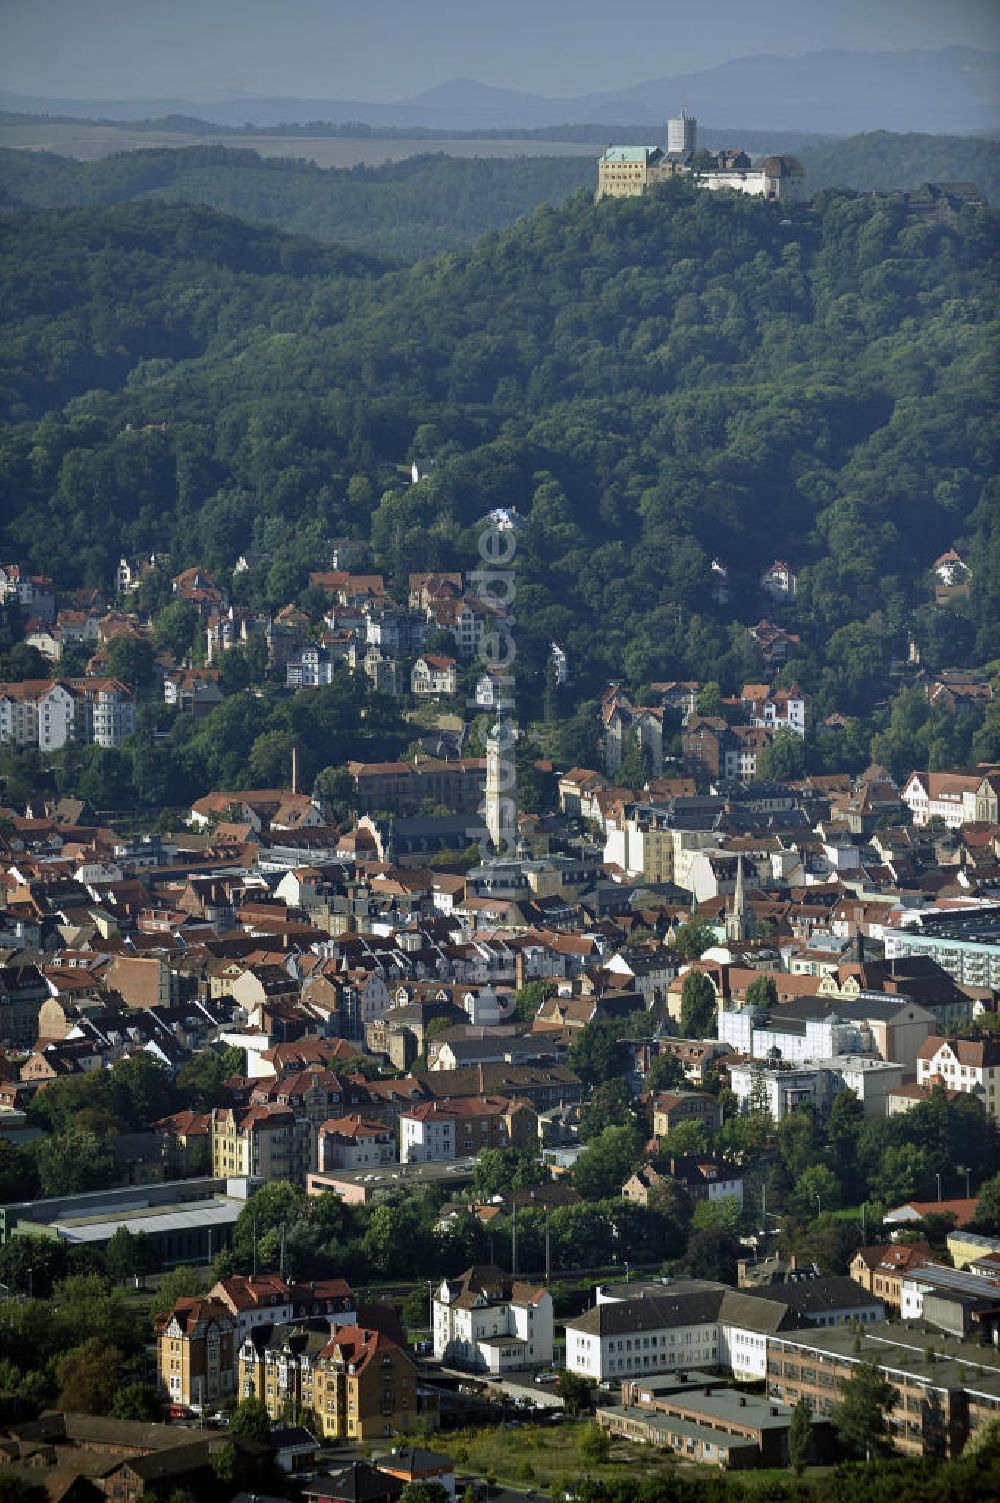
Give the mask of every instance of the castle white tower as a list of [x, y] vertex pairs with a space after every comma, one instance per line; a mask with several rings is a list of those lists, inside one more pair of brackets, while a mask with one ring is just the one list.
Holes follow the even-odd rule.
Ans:
[[690, 156], [696, 150], [697, 121], [695, 117], [687, 115], [683, 107], [679, 115], [668, 119], [667, 126], [667, 154], [678, 154], [684, 157]]
[[485, 819], [490, 843], [495, 854], [510, 859], [514, 856], [517, 842], [517, 816], [515, 746], [515, 736], [507, 719], [499, 719], [490, 729], [486, 744]]

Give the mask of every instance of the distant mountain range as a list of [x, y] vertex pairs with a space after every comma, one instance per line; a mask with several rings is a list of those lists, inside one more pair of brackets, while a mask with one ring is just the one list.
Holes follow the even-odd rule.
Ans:
[[568, 124], [630, 121], [648, 126], [660, 136], [665, 117], [683, 107], [701, 119], [739, 119], [747, 129], [790, 130], [838, 135], [877, 130], [962, 134], [1000, 131], [1000, 53], [955, 46], [943, 49], [881, 52], [818, 51], [796, 56], [761, 55], [731, 61], [698, 72], [661, 77], [626, 88], [568, 98], [548, 97], [486, 85], [472, 80], [455, 80], [404, 100], [386, 103], [352, 100], [241, 97], [207, 101], [174, 98], [133, 100], [57, 99], [0, 91], [0, 109], [127, 121], [174, 114], [195, 115], [219, 124], [269, 126], [317, 121], [448, 130], [531, 128]]

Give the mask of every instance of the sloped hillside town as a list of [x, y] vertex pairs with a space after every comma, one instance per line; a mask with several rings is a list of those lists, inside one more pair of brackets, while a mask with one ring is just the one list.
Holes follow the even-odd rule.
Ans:
[[[251, 786], [245, 772], [160, 815], [116, 811], [106, 759], [72, 792], [37, 785], [0, 809], [0, 1134], [4, 1179], [0, 1275], [18, 1318], [44, 1299], [56, 1386], [28, 1350], [10, 1357], [3, 1382], [27, 1407], [6, 1432], [12, 1466], [44, 1444], [59, 1472], [81, 1477], [95, 1445], [110, 1458], [101, 1486], [141, 1497], [159, 1474], [197, 1492], [223, 1445], [238, 1476], [266, 1463], [308, 1482], [324, 1464], [323, 1497], [390, 1496], [428, 1478], [453, 1494], [460, 1426], [582, 1424], [594, 1457], [673, 1454], [710, 1469], [828, 1465], [850, 1450], [850, 1396], [865, 1393], [871, 1442], [906, 1456], [958, 1457], [1000, 1410], [1000, 763], [900, 773], [873, 760], [859, 772], [809, 770], [844, 718], [817, 723], [811, 696], [781, 669], [797, 638], [772, 618], [796, 592], [796, 569], [780, 558], [760, 576], [767, 611], [745, 633], [756, 674], [732, 697], [699, 680], [607, 684], [587, 730], [591, 765], [567, 765], [511, 720], [513, 678], [503, 669], [507, 608], [482, 577], [411, 572], [406, 599], [393, 597], [361, 544], [337, 539], [301, 597], [270, 617], [239, 605], [207, 570], [123, 558], [111, 590], [68, 594], [9, 565], [0, 574], [21, 627], [7, 662], [26, 675], [0, 685], [0, 737], [21, 756], [111, 757], [143, 727], [197, 726], [222, 705], [350, 703], [352, 716], [409, 726], [409, 746], [393, 757], [364, 760], [343, 726], [329, 732], [348, 754], [319, 773], [307, 732], [280, 742], [271, 783]], [[994, 684], [964, 671], [929, 676], [914, 659], [906, 689], [940, 714], [992, 714]], [[74, 1388], [101, 1368], [111, 1374], [110, 1419], [72, 1413]], [[69, 1339], [58, 1324], [75, 1299], [98, 1299], [105, 1323]], [[955, 551], [932, 564], [942, 591], [968, 584]], [[551, 679], [571, 693], [574, 665], [554, 642]], [[483, 519], [494, 541], [517, 536], [514, 510]], [[34, 1393], [60, 1412], [31, 1417]]]

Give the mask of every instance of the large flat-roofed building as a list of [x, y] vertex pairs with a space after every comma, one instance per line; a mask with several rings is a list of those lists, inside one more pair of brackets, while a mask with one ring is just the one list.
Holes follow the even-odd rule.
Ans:
[[926, 957], [936, 962], [960, 986], [1000, 988], [1000, 904], [920, 913], [913, 922], [897, 929], [886, 927], [884, 937], [886, 960], [910, 956]]
[[242, 1179], [204, 1178], [161, 1182], [9, 1204], [0, 1208], [0, 1242], [6, 1243], [12, 1235], [42, 1237], [72, 1246], [104, 1247], [119, 1227], [147, 1234], [154, 1254], [164, 1266], [207, 1263], [231, 1243], [234, 1225], [256, 1183]]
[[860, 1342], [850, 1329], [777, 1334], [768, 1340], [767, 1383], [769, 1397], [791, 1405], [805, 1398], [816, 1413], [827, 1416], [842, 1397], [840, 1382], [849, 1378], [860, 1362], [874, 1362], [899, 1396], [888, 1417], [894, 1447], [903, 1454], [951, 1457], [960, 1454], [969, 1436], [986, 1420], [1000, 1416], [1000, 1354], [995, 1347], [945, 1338], [925, 1322], [869, 1327]]
[[751, 1090], [759, 1083], [766, 1090], [768, 1109], [775, 1121], [780, 1121], [792, 1111], [808, 1104], [821, 1116], [827, 1115], [834, 1096], [843, 1087], [832, 1069], [825, 1065], [809, 1064], [796, 1067], [776, 1065], [763, 1065], [758, 1061], [747, 1061], [731, 1065], [729, 1069], [731, 1087], [744, 1109], [748, 1109]]
[[[787, 1467], [792, 1407], [768, 1398], [736, 1390], [717, 1378], [707, 1378], [702, 1374], [676, 1374], [664, 1378], [625, 1381], [621, 1386], [620, 1404], [597, 1408], [596, 1423], [613, 1435], [671, 1450], [687, 1461], [733, 1467], [752, 1466]], [[813, 1416], [814, 1456], [831, 1450], [829, 1426], [822, 1416]]]
[[923, 1266], [913, 1269], [903, 1278], [901, 1288], [901, 1315], [904, 1321], [909, 1318], [922, 1319], [951, 1335], [994, 1343], [1000, 1335], [1000, 1267], [985, 1275], [927, 1261]]
[[1000, 1238], [985, 1236], [962, 1230], [955, 1230], [947, 1235], [947, 1249], [956, 1269], [962, 1269], [985, 1258], [1000, 1257]]
[[442, 1160], [350, 1170], [334, 1170], [312, 1173], [307, 1176], [307, 1192], [311, 1195], [320, 1195], [330, 1191], [338, 1195], [349, 1204], [368, 1205], [404, 1190], [439, 1184], [448, 1188], [461, 1189], [471, 1184], [477, 1163], [475, 1157], [446, 1161]]

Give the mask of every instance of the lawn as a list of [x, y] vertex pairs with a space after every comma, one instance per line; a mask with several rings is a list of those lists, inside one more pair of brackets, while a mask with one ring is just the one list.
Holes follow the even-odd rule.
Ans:
[[608, 1461], [601, 1463], [585, 1463], [580, 1456], [580, 1438], [590, 1425], [589, 1419], [544, 1426], [525, 1424], [516, 1428], [492, 1427], [462, 1430], [449, 1434], [444, 1448], [454, 1459], [457, 1473], [472, 1472], [482, 1477], [493, 1471], [498, 1482], [517, 1487], [544, 1491], [554, 1480], [573, 1479], [587, 1475], [593, 1479], [609, 1480], [639, 1466], [645, 1471], [657, 1471], [670, 1462], [664, 1452], [618, 1440], [613, 1443]]

